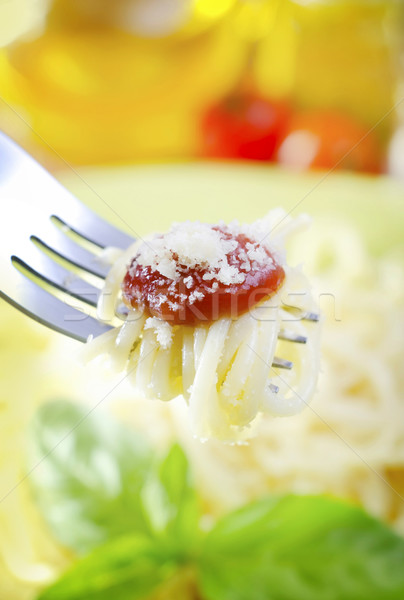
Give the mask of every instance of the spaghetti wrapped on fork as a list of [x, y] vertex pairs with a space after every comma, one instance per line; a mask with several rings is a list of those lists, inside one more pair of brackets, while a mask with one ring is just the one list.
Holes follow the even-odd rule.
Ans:
[[125, 251], [109, 249], [107, 253], [112, 265], [98, 304], [98, 319], [110, 322], [119, 315], [124, 324], [89, 342], [85, 352], [88, 360], [105, 352], [118, 370], [126, 370], [139, 394], [146, 397], [167, 400], [182, 395], [188, 403], [194, 434], [202, 439], [213, 437], [230, 442], [241, 441], [253, 435], [253, 426], [264, 412], [280, 417], [296, 414], [308, 403], [315, 389], [319, 365], [319, 327], [312, 322], [319, 319], [308, 281], [299, 268], [286, 265], [285, 239], [308, 223], [307, 217], [292, 219], [279, 209], [250, 225], [241, 225], [237, 223], [212, 225], [189, 222], [174, 224], [168, 233], [155, 235], [143, 241], [138, 241]]

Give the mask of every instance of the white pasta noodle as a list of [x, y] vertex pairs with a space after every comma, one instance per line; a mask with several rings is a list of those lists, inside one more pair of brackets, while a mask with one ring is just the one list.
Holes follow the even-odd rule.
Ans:
[[[299, 269], [284, 265], [285, 279], [276, 294], [260, 302], [250, 311], [235, 319], [225, 318], [192, 327], [188, 325], [173, 325], [155, 317], [146, 318], [138, 310], [130, 310], [123, 325], [88, 343], [83, 355], [89, 359], [104, 353], [110, 357], [116, 368], [122, 370], [125, 366], [138, 393], [147, 398], [170, 400], [179, 394], [183, 395], [189, 406], [192, 432], [201, 439], [217, 438], [223, 441], [236, 442], [251, 436], [258, 416], [263, 413], [275, 416], [287, 416], [299, 413], [310, 400], [315, 388], [319, 366], [319, 325], [306, 322], [288, 308], [293, 305], [303, 312], [317, 310], [311, 294], [308, 282]], [[122, 306], [121, 285], [131, 260], [138, 250], [138, 242], [115, 259], [108, 275], [97, 306], [99, 319], [113, 321]], [[275, 209], [264, 219], [253, 225], [255, 239], [268, 237], [271, 227], [277, 226], [276, 235], [271, 235], [271, 246], [279, 257], [284, 255], [284, 237], [306, 225], [307, 217], [292, 219], [283, 211]], [[277, 340], [282, 327], [307, 337], [307, 344], [293, 349], [297, 345]], [[282, 373], [271, 365], [277, 353], [287, 359], [293, 356], [294, 368], [290, 373]]]

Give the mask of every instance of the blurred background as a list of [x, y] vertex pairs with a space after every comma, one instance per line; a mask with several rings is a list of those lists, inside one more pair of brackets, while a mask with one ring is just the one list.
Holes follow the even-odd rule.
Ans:
[[[335, 320], [334, 305], [321, 305], [324, 317], [322, 374], [312, 413], [307, 410], [294, 419], [263, 421], [259, 436], [248, 446], [230, 447], [214, 441], [203, 445], [192, 437], [183, 405], [138, 400], [129, 384], [119, 385], [107, 369], [77, 364], [78, 344], [38, 325], [1, 300], [0, 304], [0, 599], [32, 600], [77, 557], [54, 532], [34, 501], [27, 471], [26, 441], [30, 420], [44, 401], [66, 398], [93, 408], [102, 402], [119, 420], [147, 434], [158, 448], [179, 439], [191, 461], [206, 514], [216, 516], [268, 493], [326, 493], [349, 499], [404, 533], [404, 385], [402, 332], [404, 328], [404, 207], [404, 0], [0, 0], [0, 129], [17, 141], [79, 198], [119, 227], [130, 222], [141, 235], [167, 229], [172, 221], [182, 219], [254, 221], [279, 203], [288, 212], [306, 210], [316, 222], [303, 243], [297, 242], [292, 262], [303, 262], [318, 295], [337, 298], [342, 320]], [[57, 517], [70, 530], [75, 524], [75, 494], [56, 473], [70, 510], [61, 507]], [[96, 452], [86, 465], [89, 486], [102, 487], [103, 464]], [[71, 471], [84, 467], [80, 455]]]
[[77, 165], [194, 159], [200, 157], [242, 159], [279, 163], [293, 169], [340, 168], [372, 173], [389, 172], [402, 177], [404, 171], [402, 55], [404, 9], [402, 0], [113, 0], [7, 0], [0, 2], [0, 129], [8, 133], [52, 170], [63, 166], [63, 161]]

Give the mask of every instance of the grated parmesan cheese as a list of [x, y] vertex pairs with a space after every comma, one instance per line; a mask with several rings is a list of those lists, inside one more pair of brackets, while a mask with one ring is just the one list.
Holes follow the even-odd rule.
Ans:
[[153, 329], [156, 335], [157, 341], [163, 349], [168, 349], [172, 343], [173, 331], [171, 325], [166, 321], [164, 321], [156, 317], [148, 317], [145, 322], [144, 329]]
[[188, 289], [192, 288], [193, 284], [194, 284], [194, 280], [192, 276], [187, 276], [189, 277], [184, 278], [184, 280], [183, 280], [185, 285]]
[[[174, 284], [181, 280], [184, 273], [189, 269], [204, 271], [203, 280], [208, 281], [214, 280], [228, 286], [243, 283], [245, 279], [245, 273], [265, 265], [271, 262], [264, 248], [258, 242], [252, 241], [246, 244], [247, 251], [240, 252], [239, 258], [243, 260], [241, 269], [229, 262], [229, 255], [237, 248], [238, 242], [234, 239], [229, 239], [225, 234], [238, 235], [244, 231], [236, 222], [217, 230], [208, 224], [196, 222], [175, 223], [170, 231], [163, 236], [157, 236], [140, 246], [136, 260], [136, 264], [149, 268], [172, 280]], [[188, 289], [192, 288], [194, 281], [191, 275], [182, 280]], [[254, 239], [249, 230], [250, 239]]]

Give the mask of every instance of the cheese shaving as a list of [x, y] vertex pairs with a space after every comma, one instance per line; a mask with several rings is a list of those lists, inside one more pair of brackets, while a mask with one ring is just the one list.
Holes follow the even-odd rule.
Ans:
[[[247, 252], [243, 252], [243, 264], [242, 269], [231, 263], [231, 253], [236, 249], [238, 244], [235, 239], [229, 239], [229, 235], [239, 234], [243, 231], [233, 223], [231, 229], [223, 228], [222, 230], [200, 222], [184, 222], [173, 226], [171, 230], [163, 236], [157, 236], [140, 246], [134, 265], [130, 268], [134, 271], [137, 265], [148, 267], [175, 282], [179, 282], [188, 270], [204, 271], [203, 280], [208, 281], [213, 280], [227, 286], [244, 283], [245, 279], [245, 273], [271, 262], [264, 248], [258, 242], [252, 241], [247, 244]], [[190, 275], [182, 280], [188, 289], [192, 287], [193, 279]]]
[[155, 317], [150, 317], [145, 320], [144, 330], [151, 329], [155, 331], [157, 341], [161, 347], [165, 349], [169, 348], [172, 342], [173, 333], [172, 326], [167, 322], [162, 320]]

